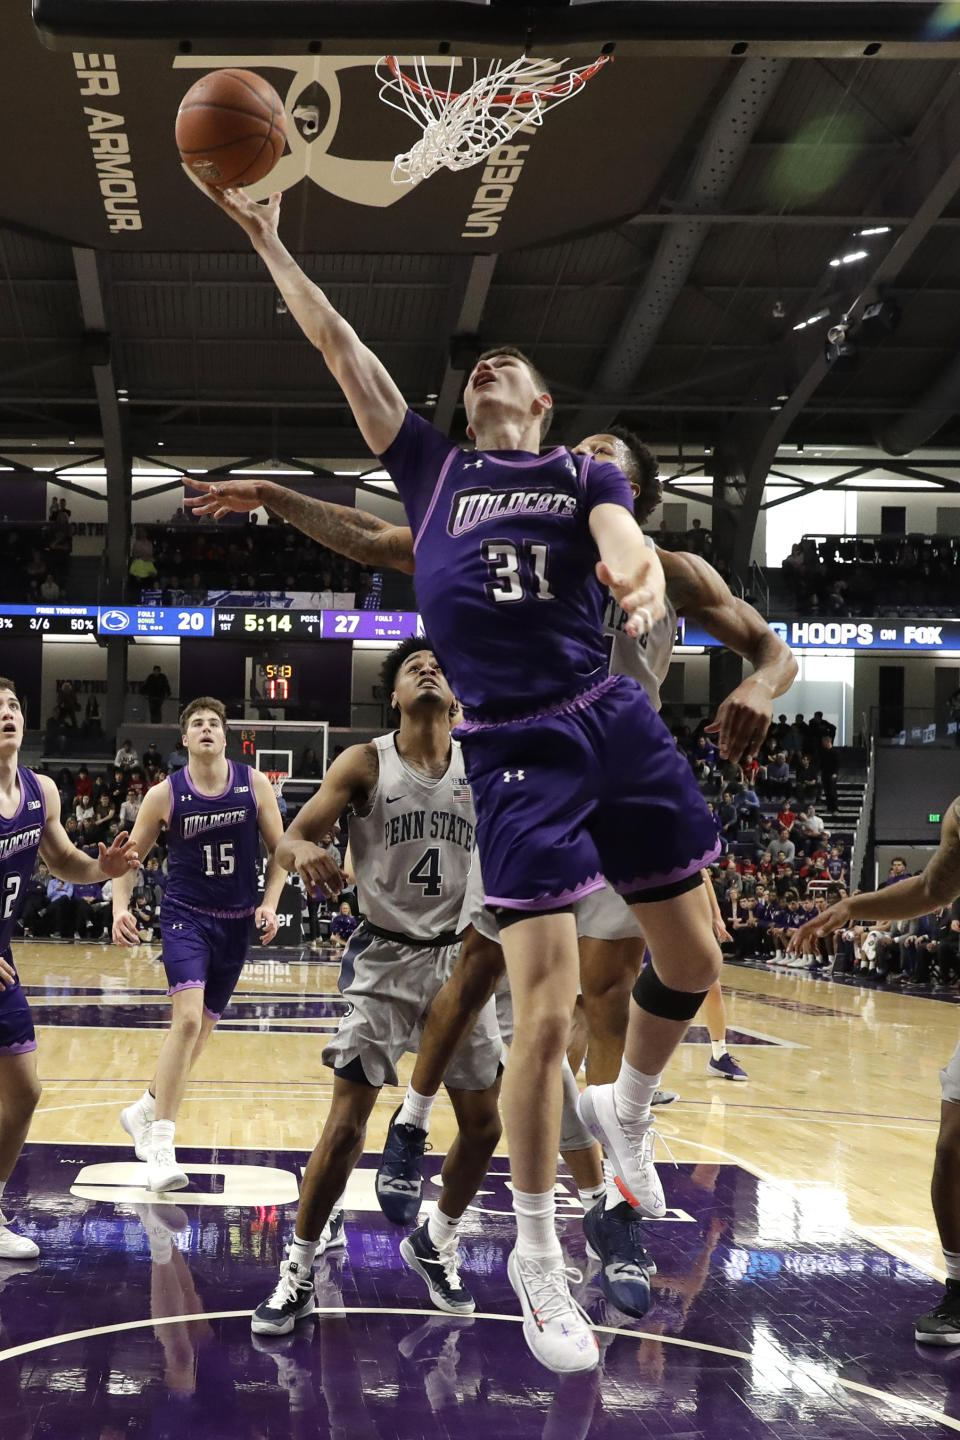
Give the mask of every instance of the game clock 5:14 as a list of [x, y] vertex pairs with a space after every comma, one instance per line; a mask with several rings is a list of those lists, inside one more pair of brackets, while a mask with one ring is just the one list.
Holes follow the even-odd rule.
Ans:
[[244, 632], [249, 633], [290, 633], [293, 628], [291, 615], [284, 613], [280, 614], [268, 613], [261, 614], [247, 613], [244, 617]]

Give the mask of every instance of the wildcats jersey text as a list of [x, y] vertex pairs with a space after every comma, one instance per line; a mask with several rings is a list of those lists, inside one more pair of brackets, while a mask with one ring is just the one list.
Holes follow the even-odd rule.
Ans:
[[427, 942], [456, 929], [474, 845], [475, 816], [459, 743], [452, 740], [450, 761], [445, 775], [433, 780], [408, 768], [397, 751], [395, 733], [374, 739], [378, 752], [379, 780], [365, 812], [350, 816], [349, 841], [357, 882], [359, 909], [366, 919], [379, 929]]
[[44, 795], [36, 775], [28, 768], [18, 767], [17, 773], [21, 799], [16, 814], [8, 819], [0, 816], [0, 955], [8, 952], [27, 883], [32, 875], [46, 818], [46, 809]]
[[617, 467], [558, 447], [542, 456], [519, 451], [464, 451], [410, 410], [397, 436], [382, 459], [395, 482], [412, 526], [417, 559], [415, 588], [426, 632], [468, 719], [499, 719], [532, 711], [579, 695], [607, 677], [607, 657], [601, 629], [605, 593], [595, 577], [597, 549], [589, 529], [590, 511], [600, 503], [619, 504], [634, 513], [629, 483]]
[[168, 877], [164, 899], [213, 916], [232, 917], [253, 914], [257, 903], [260, 842], [258, 810], [253, 784], [253, 774], [249, 766], [230, 762], [227, 788], [218, 796], [202, 795], [191, 783], [188, 766], [176, 771], [169, 776], [171, 795]]

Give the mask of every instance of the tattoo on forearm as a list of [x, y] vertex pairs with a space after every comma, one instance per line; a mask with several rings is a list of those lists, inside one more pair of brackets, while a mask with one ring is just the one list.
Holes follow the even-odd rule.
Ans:
[[271, 495], [267, 507], [308, 536], [339, 554], [362, 564], [377, 564], [383, 561], [383, 545], [375, 543], [387, 524], [369, 514], [300, 494], [293, 490], [285, 490], [279, 495]]

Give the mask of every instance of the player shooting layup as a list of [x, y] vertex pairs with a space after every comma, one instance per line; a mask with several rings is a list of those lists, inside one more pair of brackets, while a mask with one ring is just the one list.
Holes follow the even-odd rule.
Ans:
[[409, 410], [387, 371], [291, 258], [277, 235], [280, 195], [260, 207], [238, 191], [207, 192], [250, 235], [293, 313], [343, 389], [365, 440], [393, 476], [414, 530], [419, 608], [466, 720], [459, 732], [475, 802], [487, 902], [497, 908], [517, 1027], [502, 1089], [519, 1239], [507, 1269], [523, 1310], [525, 1337], [540, 1361], [558, 1372], [596, 1368], [599, 1351], [588, 1322], [571, 1298], [555, 1225], [554, 1189], [561, 1106], [561, 1063], [579, 979], [573, 902], [611, 882], [637, 909], [655, 961], [638, 979], [627, 1049], [645, 1068], [624, 1064], [615, 1086], [599, 1087], [591, 1112], [592, 1126], [614, 1159], [626, 1196], [658, 1184], [652, 1158], [650, 1101], [667, 1062], [720, 970], [721, 956], [700, 889], [700, 869], [719, 852], [715, 827], [685, 761], [637, 682], [607, 675], [599, 576], [629, 614], [628, 632], [638, 636], [664, 616], [664, 573], [633, 519], [630, 487], [618, 468], [557, 448], [541, 458], [538, 451], [553, 402], [528, 360], [506, 350], [482, 358], [469, 378], [464, 398], [475, 453], [463, 452]]

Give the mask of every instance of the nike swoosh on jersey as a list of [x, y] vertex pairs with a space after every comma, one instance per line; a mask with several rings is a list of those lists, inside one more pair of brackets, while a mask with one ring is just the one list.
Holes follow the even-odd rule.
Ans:
[[385, 803], [389, 804], [397, 801], [405, 797], [405, 791], [400, 794], [395, 796], [389, 797], [385, 797]]

